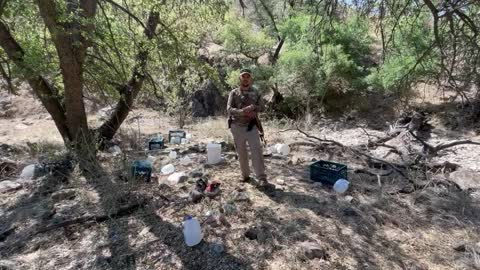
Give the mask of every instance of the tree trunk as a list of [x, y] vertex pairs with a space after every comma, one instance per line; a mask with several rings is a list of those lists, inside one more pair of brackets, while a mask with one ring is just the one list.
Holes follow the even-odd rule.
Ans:
[[[118, 102], [111, 116], [103, 125], [98, 128], [98, 132], [102, 140], [111, 140], [131, 110], [135, 99], [142, 87], [146, 76], [145, 73], [149, 51], [140, 44], [140, 50], [137, 56], [137, 62], [134, 68], [133, 73], [131, 78], [125, 86], [122, 96]], [[151, 12], [149, 16], [145, 31], [146, 36], [150, 40], [154, 37], [156, 28], [159, 22], [159, 14], [155, 12]]]
[[[83, 88], [84, 84], [83, 73], [83, 67], [86, 54], [86, 50], [88, 46], [87, 41], [82, 35], [82, 31], [88, 31], [93, 27], [90, 22], [84, 26], [80, 23], [75, 13], [81, 9], [80, 16], [86, 19], [92, 19], [95, 14], [97, 1], [93, 0], [84, 0], [80, 1], [80, 7], [76, 1], [67, 0], [67, 14], [60, 14], [56, 7], [55, 0], [37, 0], [40, 13], [52, 37], [60, 62], [60, 67], [63, 79], [65, 90], [65, 97], [66, 119], [71, 138], [76, 142], [78, 137], [88, 132], [88, 128], [87, 119], [83, 97]], [[74, 19], [66, 22], [61, 22], [57, 19], [62, 15], [73, 15]]]
[[65, 110], [58, 98], [57, 92], [51, 84], [42, 76], [34, 73], [34, 72], [24, 61], [24, 52], [23, 50], [13, 37], [7, 27], [0, 20], [0, 45], [6, 53], [10, 60], [23, 69], [24, 69], [26, 75], [28, 75], [27, 80], [37, 97], [39, 98], [43, 105], [50, 114], [56, 126], [65, 142], [66, 142], [72, 139], [69, 132], [66, 121]]
[[285, 39], [283, 38], [281, 38], [279, 43], [276, 49], [272, 58], [272, 64], [275, 65], [278, 60], [279, 56], [280, 56], [280, 52], [284, 44]]

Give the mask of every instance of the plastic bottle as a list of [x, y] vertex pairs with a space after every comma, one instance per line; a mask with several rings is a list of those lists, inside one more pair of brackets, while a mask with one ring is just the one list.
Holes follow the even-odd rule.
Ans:
[[169, 154], [169, 158], [172, 159], [176, 159], [177, 157], [177, 152], [175, 151], [171, 151]]
[[162, 174], [167, 175], [172, 173], [175, 172], [175, 168], [173, 164], [169, 164], [165, 166], [161, 169]]
[[202, 239], [203, 238], [199, 221], [195, 218], [193, 218], [190, 216], [186, 216], [184, 220], [184, 226], [183, 231], [184, 235], [184, 239], [187, 246], [192, 247], [200, 243]]
[[222, 145], [218, 144], [211, 143], [207, 145], [207, 163], [210, 164], [216, 164], [220, 162], [221, 160], [221, 146]]
[[347, 190], [349, 186], [349, 182], [347, 180], [343, 179], [340, 179], [336, 181], [333, 187], [333, 188], [336, 192], [341, 194], [347, 191]]

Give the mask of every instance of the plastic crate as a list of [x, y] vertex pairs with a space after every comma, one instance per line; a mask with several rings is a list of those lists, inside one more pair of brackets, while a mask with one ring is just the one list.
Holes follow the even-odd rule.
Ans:
[[169, 130], [168, 142], [171, 143], [172, 143], [172, 138], [174, 137], [181, 138], [179, 139], [175, 141], [179, 142], [177, 143], [180, 144], [181, 139], [186, 137], [186, 132], [182, 130], [171, 130], [170, 132]]
[[326, 161], [320, 160], [310, 165], [310, 176], [311, 180], [329, 185], [333, 185], [338, 179], [347, 179], [347, 166], [342, 164]]
[[144, 178], [145, 182], [150, 182], [151, 177], [152, 173], [152, 166], [150, 161], [146, 160], [139, 160], [134, 162], [132, 166], [132, 176], [135, 178]]
[[150, 140], [148, 144], [148, 149], [151, 150], [156, 150], [164, 148], [164, 139], [162, 138], [154, 138]]

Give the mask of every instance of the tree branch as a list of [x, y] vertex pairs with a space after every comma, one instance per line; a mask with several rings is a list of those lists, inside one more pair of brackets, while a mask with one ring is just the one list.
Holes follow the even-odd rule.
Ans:
[[[124, 88], [126, 90], [117, 104], [114, 111], [109, 119], [99, 127], [97, 131], [103, 140], [108, 140], [112, 139], [114, 135], [127, 116], [132, 108], [134, 100], [142, 88], [145, 77], [146, 77], [145, 72], [149, 52], [144, 46], [140, 46], [140, 50], [137, 55], [137, 62], [134, 68], [132, 76], [129, 81], [125, 84]], [[156, 27], [158, 26], [159, 20], [159, 13], [151, 11], [147, 23], [147, 28], [145, 30], [145, 34], [149, 40], [153, 39]]]
[[18, 67], [22, 68], [27, 76], [27, 80], [36, 95], [50, 114], [56, 125], [64, 141], [71, 140], [69, 130], [66, 124], [66, 120], [65, 109], [63, 108], [54, 88], [43, 76], [39, 75], [24, 62], [24, 52], [23, 50], [13, 37], [5, 24], [0, 21], [0, 45], [6, 53], [10, 60], [15, 63]]

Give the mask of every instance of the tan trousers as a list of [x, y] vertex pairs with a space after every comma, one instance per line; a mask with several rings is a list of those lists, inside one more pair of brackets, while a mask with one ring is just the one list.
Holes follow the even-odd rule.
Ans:
[[234, 140], [236, 150], [240, 164], [241, 173], [243, 178], [249, 177], [250, 175], [249, 161], [247, 147], [247, 141], [249, 146], [251, 155], [253, 169], [254, 169], [257, 179], [262, 181], [266, 180], [265, 168], [263, 156], [263, 151], [258, 130], [255, 126], [251, 131], [247, 132], [247, 127], [232, 123], [231, 130]]

